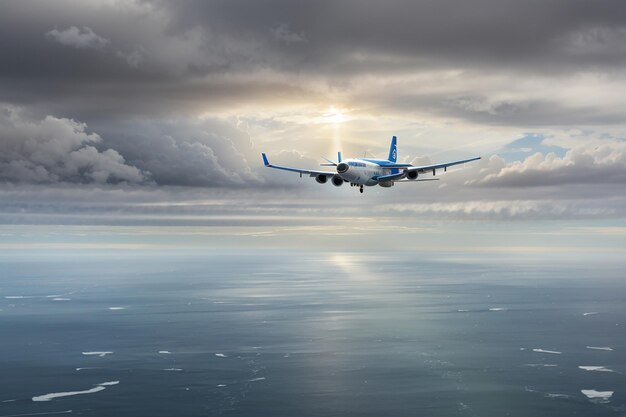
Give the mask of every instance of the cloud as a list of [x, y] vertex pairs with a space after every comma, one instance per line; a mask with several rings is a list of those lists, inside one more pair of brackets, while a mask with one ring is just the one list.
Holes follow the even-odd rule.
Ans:
[[45, 34], [47, 38], [55, 41], [63, 45], [69, 46], [80, 49], [99, 49], [103, 48], [110, 43], [110, 41], [96, 34], [91, 28], [84, 26], [80, 30], [77, 26], [72, 26], [61, 31], [55, 29], [51, 30]]
[[248, 159], [256, 155], [249, 135], [244, 127], [232, 121], [214, 118], [202, 119], [146, 120], [129, 121], [113, 128], [103, 127], [100, 131], [105, 139], [106, 144], [115, 148], [129, 161], [135, 166], [150, 173], [156, 183], [162, 185], [174, 185], [210, 187], [249, 187], [262, 184], [264, 179], [255, 173], [250, 167]]
[[43, 120], [28, 118], [17, 109], [10, 107], [2, 107], [0, 113], [0, 180], [25, 183], [44, 183], [67, 182], [85, 183], [89, 182], [102, 183], [117, 183], [121, 182], [140, 183], [148, 181], [148, 174], [133, 166], [127, 164], [124, 158], [114, 149], [98, 151], [95, 146], [102, 140], [96, 133], [88, 133], [86, 125], [70, 119], [47, 116]]
[[272, 29], [272, 35], [276, 41], [281, 42], [288, 44], [306, 42], [306, 38], [303, 32], [299, 34], [291, 31], [287, 24], [281, 24], [276, 27]]
[[497, 156], [493, 156], [489, 159], [487, 167], [481, 171], [481, 175], [478, 179], [468, 180], [465, 184], [475, 184], [492, 187], [531, 187], [564, 186], [576, 184], [621, 185], [626, 184], [626, 141], [606, 141], [600, 144], [595, 143], [577, 146], [567, 151], [562, 158], [552, 152], [545, 154], [538, 152], [521, 161], [517, 161], [506, 164], [504, 160]]

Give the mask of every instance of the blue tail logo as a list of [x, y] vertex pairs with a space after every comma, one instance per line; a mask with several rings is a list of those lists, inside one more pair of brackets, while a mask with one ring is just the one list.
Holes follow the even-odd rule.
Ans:
[[393, 136], [392, 138], [390, 147], [389, 152], [388, 160], [392, 162], [397, 162], [397, 141], [396, 136]]

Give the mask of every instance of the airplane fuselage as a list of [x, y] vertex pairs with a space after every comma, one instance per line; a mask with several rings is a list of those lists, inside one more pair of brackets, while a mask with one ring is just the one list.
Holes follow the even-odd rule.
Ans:
[[398, 168], [385, 168], [383, 164], [390, 162], [382, 160], [373, 160], [358, 158], [352, 159], [344, 159], [337, 167], [337, 173], [343, 180], [349, 183], [359, 185], [372, 186], [382, 184], [375, 178], [382, 176], [398, 172]]

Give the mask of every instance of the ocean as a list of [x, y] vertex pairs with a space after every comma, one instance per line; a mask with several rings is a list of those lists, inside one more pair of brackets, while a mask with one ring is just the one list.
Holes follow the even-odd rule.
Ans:
[[502, 255], [467, 256], [414, 252], [386, 253], [247, 249], [192, 251], [83, 251], [45, 250], [0, 257], [0, 416], [45, 415], [115, 416], [435, 416], [622, 416], [626, 414], [626, 322], [624, 264], [612, 263], [515, 258]]

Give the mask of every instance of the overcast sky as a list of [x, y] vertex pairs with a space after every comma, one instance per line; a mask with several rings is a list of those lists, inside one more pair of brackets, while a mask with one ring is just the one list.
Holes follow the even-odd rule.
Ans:
[[[0, 17], [0, 222], [7, 224], [105, 224], [174, 223], [246, 226], [272, 224], [346, 223], [366, 219], [401, 223], [403, 219], [602, 221], [623, 235], [626, 204], [626, 1], [558, 1], [476, 0], [388, 1], [151, 1], [147, 0], [53, 1], [10, 0], [2, 2]], [[350, 187], [335, 187], [262, 167], [260, 153], [265, 150], [273, 162], [314, 169], [324, 156], [386, 156], [390, 136], [398, 135], [400, 160], [420, 163], [483, 155], [481, 162], [447, 172], [436, 182], [396, 185], [393, 189], [367, 188], [363, 196]]]

